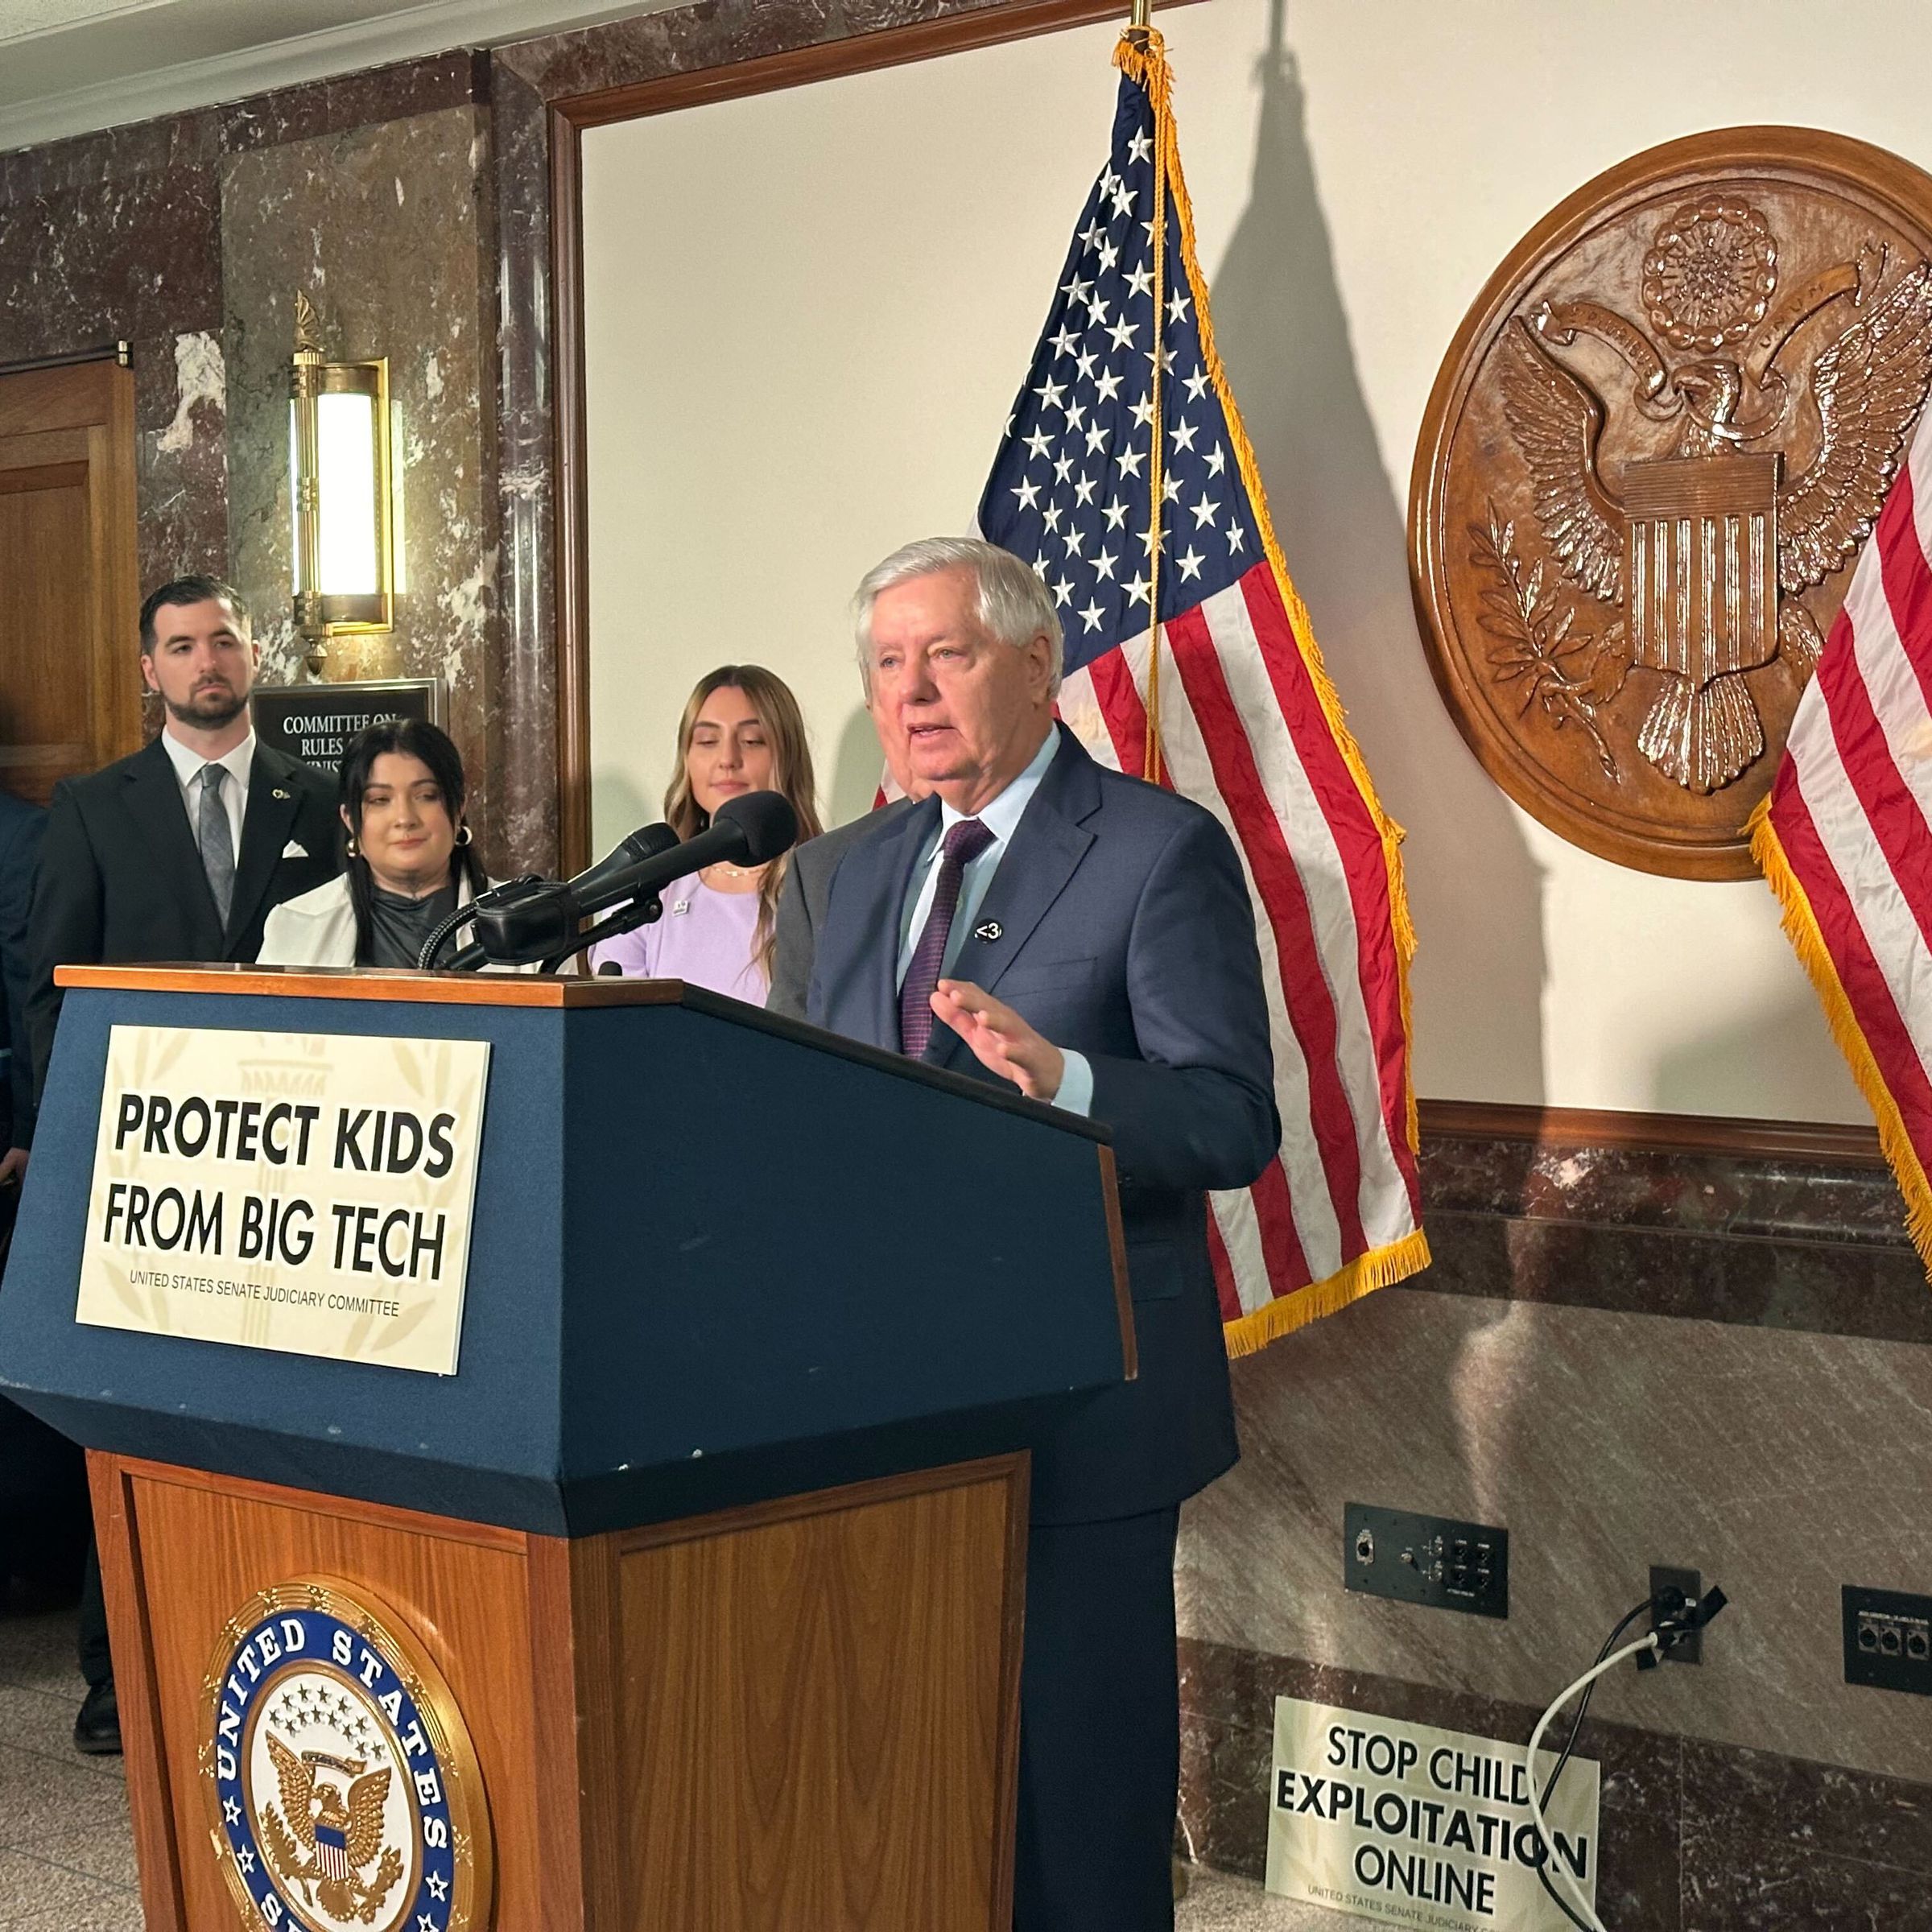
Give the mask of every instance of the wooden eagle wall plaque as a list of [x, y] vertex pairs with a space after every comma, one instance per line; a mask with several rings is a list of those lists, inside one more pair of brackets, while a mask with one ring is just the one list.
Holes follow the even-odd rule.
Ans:
[[1439, 686], [1472, 748], [1496, 782], [1541, 822], [1587, 851], [1647, 871], [1707, 880], [1754, 876], [1743, 826], [1773, 778], [1791, 716], [1932, 385], [1932, 176], [1872, 146], [1812, 130], [1749, 127], [1699, 135], [1649, 151], [1596, 178], [1553, 211], [1502, 263], [1470, 311], [1439, 374], [1418, 443], [1410, 503], [1411, 567], [1419, 619]]

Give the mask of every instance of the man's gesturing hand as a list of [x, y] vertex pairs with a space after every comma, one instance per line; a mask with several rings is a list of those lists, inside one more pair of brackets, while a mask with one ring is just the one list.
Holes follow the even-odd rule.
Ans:
[[942, 979], [931, 997], [931, 1008], [938, 1020], [954, 1030], [987, 1070], [1015, 1084], [1027, 1096], [1051, 1103], [1058, 1094], [1066, 1071], [1063, 1054], [1013, 1010], [971, 982]]

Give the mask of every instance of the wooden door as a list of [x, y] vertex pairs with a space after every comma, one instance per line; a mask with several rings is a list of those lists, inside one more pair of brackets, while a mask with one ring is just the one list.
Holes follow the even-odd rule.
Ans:
[[0, 376], [0, 787], [43, 804], [60, 778], [97, 767], [137, 749], [142, 741], [132, 372], [108, 360]]

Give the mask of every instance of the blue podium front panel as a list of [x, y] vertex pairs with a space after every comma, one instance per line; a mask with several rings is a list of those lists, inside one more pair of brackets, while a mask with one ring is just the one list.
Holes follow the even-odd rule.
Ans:
[[[261, 992], [267, 976], [193, 975], [196, 991], [162, 990], [133, 969], [68, 992], [0, 1303], [0, 1389], [91, 1447], [551, 1534], [587, 1533], [1020, 1446], [1072, 1400], [1119, 1381], [1123, 1356], [1098, 1130], [956, 1077], [934, 1074], [702, 994], [663, 987], [507, 985], [488, 1003], [423, 997], [446, 982], [412, 982], [410, 998]], [[459, 1366], [452, 1377], [76, 1323], [75, 1306], [109, 1030], [116, 1024], [489, 1042], [490, 1055]]]

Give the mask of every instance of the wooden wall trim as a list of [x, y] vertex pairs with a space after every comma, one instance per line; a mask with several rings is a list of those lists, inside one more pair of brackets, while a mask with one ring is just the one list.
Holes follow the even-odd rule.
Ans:
[[587, 446], [585, 415], [580, 127], [555, 108], [549, 115], [551, 273], [554, 326], [555, 524], [556, 683], [558, 711], [559, 861], [561, 876], [571, 877], [590, 865], [591, 817]]
[[1523, 1141], [1538, 1145], [1624, 1148], [1640, 1151], [1883, 1167], [1876, 1128], [1852, 1124], [1781, 1121], [1445, 1100], [1422, 1100], [1418, 1104], [1422, 1137]]
[[105, 344], [72, 350], [0, 361], [0, 378], [21, 374], [65, 368], [96, 361], [111, 361], [122, 368], [131, 367], [131, 348], [126, 341], [118, 340]]
[[[559, 98], [551, 105], [580, 129], [903, 64], [1113, 19], [1125, 25], [1129, 10], [1123, 0], [1017, 0], [1017, 3], [982, 7], [973, 11], [813, 43], [770, 55]], [[1166, 10], [1193, 0], [1166, 0]]]
[[[566, 877], [590, 864], [589, 650], [580, 136], [584, 129], [887, 68], [1113, 19], [1126, 24], [1126, 0], [1019, 0], [964, 14], [811, 44], [779, 53], [556, 98], [550, 102], [551, 282], [555, 349], [559, 838], [560, 868]], [[1194, 3], [1194, 0], [1165, 0], [1166, 8]], [[1096, 126], [1096, 159], [1104, 130]]]

